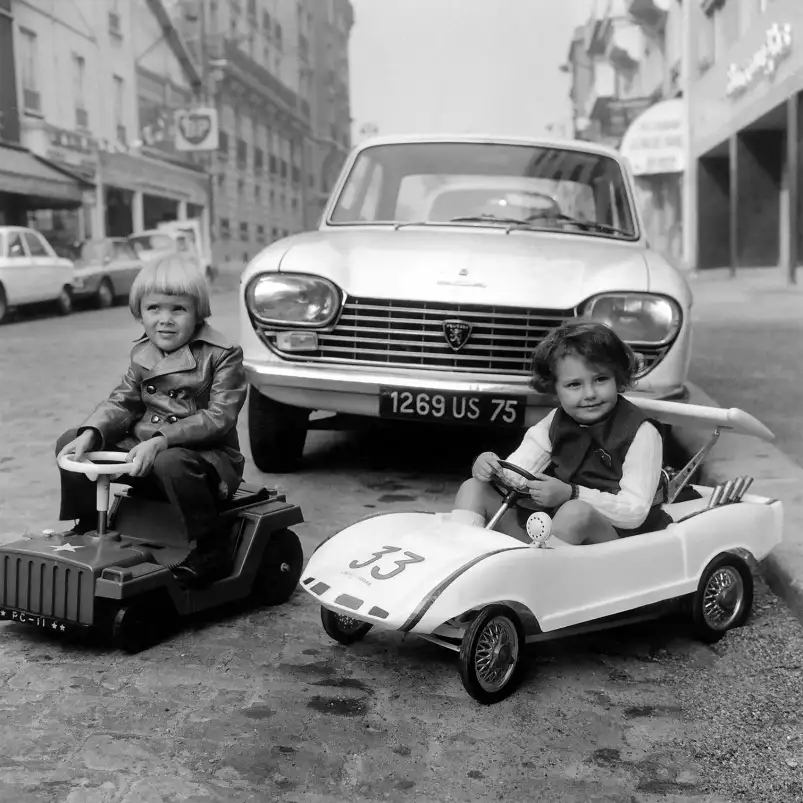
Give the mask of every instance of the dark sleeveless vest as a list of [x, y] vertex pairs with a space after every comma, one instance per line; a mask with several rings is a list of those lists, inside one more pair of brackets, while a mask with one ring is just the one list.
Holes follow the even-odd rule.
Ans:
[[[565, 482], [587, 487], [614, 494], [619, 492], [625, 458], [640, 425], [649, 419], [633, 404], [620, 395], [618, 401], [612, 413], [601, 421], [587, 426], [581, 425], [558, 406], [550, 426], [549, 434], [552, 451], [552, 463], [546, 472]], [[621, 536], [654, 531], [665, 527], [672, 519], [657, 505], [653, 505], [645, 521], [635, 529], [615, 528]]]

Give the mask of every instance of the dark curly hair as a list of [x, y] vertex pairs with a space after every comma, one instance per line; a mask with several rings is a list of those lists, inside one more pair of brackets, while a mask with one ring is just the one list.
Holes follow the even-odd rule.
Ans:
[[632, 350], [608, 325], [581, 319], [574, 319], [566, 322], [550, 331], [533, 352], [531, 366], [532, 374], [530, 386], [538, 392], [552, 393], [555, 386], [555, 368], [558, 360], [567, 355], [575, 355], [584, 359], [590, 364], [607, 367], [613, 374], [619, 390], [623, 391], [631, 385], [633, 377], [639, 367], [639, 360]]

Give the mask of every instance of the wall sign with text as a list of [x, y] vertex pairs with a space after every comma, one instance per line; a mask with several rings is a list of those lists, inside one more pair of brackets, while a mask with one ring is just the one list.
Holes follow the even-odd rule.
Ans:
[[776, 73], [778, 65], [791, 53], [793, 40], [791, 25], [775, 23], [767, 30], [764, 44], [753, 56], [750, 60], [741, 65], [731, 64], [728, 70], [727, 77], [726, 96], [733, 99], [742, 95], [754, 84], [765, 77], [772, 79]]

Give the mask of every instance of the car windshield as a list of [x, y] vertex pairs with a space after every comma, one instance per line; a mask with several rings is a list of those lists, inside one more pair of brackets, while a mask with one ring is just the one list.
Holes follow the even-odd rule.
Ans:
[[80, 259], [86, 262], [102, 262], [107, 252], [106, 249], [106, 243], [102, 241], [86, 241], [81, 244], [80, 253]]
[[633, 239], [637, 237], [636, 224], [625, 180], [618, 162], [609, 156], [569, 148], [489, 143], [403, 143], [369, 146], [359, 154], [334, 205], [328, 224], [397, 224], [502, 225], [511, 228], [549, 230]]
[[148, 235], [142, 235], [132, 236], [128, 238], [132, 246], [138, 251], [146, 250], [150, 251], [173, 250], [175, 249], [173, 238], [165, 234], [152, 234]]

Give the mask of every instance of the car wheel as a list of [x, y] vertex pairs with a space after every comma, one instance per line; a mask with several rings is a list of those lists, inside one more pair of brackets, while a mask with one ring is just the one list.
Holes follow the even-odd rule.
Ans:
[[283, 472], [295, 469], [302, 455], [308, 428], [309, 410], [298, 408], [268, 399], [252, 386], [249, 390], [248, 411], [248, 427], [250, 447], [255, 465], [261, 472]]
[[0, 284], [0, 323], [4, 322], [8, 315], [9, 309], [4, 289]]
[[73, 301], [72, 294], [69, 288], [63, 287], [56, 301], [57, 307], [59, 314], [65, 316], [70, 314], [73, 310]]
[[349, 645], [362, 639], [372, 628], [372, 624], [361, 621], [340, 613], [321, 607], [321, 619], [324, 630], [334, 640], [343, 645]]
[[519, 620], [507, 607], [500, 605], [491, 605], [482, 610], [468, 628], [461, 642], [459, 656], [461, 681], [468, 694], [482, 704], [493, 704], [506, 698], [515, 688], [518, 683], [522, 666], [522, 651], [524, 647], [523, 629]]
[[264, 551], [252, 588], [252, 596], [258, 604], [269, 605], [279, 605], [289, 600], [296, 588], [303, 568], [303, 551], [300, 541], [295, 533], [287, 528], [273, 533]]
[[106, 278], [104, 278], [99, 286], [96, 297], [96, 302], [99, 309], [106, 309], [112, 307], [115, 300], [115, 295], [113, 286], [110, 280]]
[[701, 576], [697, 590], [692, 598], [692, 621], [696, 635], [706, 643], [714, 643], [722, 639], [728, 630], [739, 627], [745, 623], [752, 608], [754, 584], [750, 568], [742, 558], [731, 554], [721, 554], [710, 562]]

